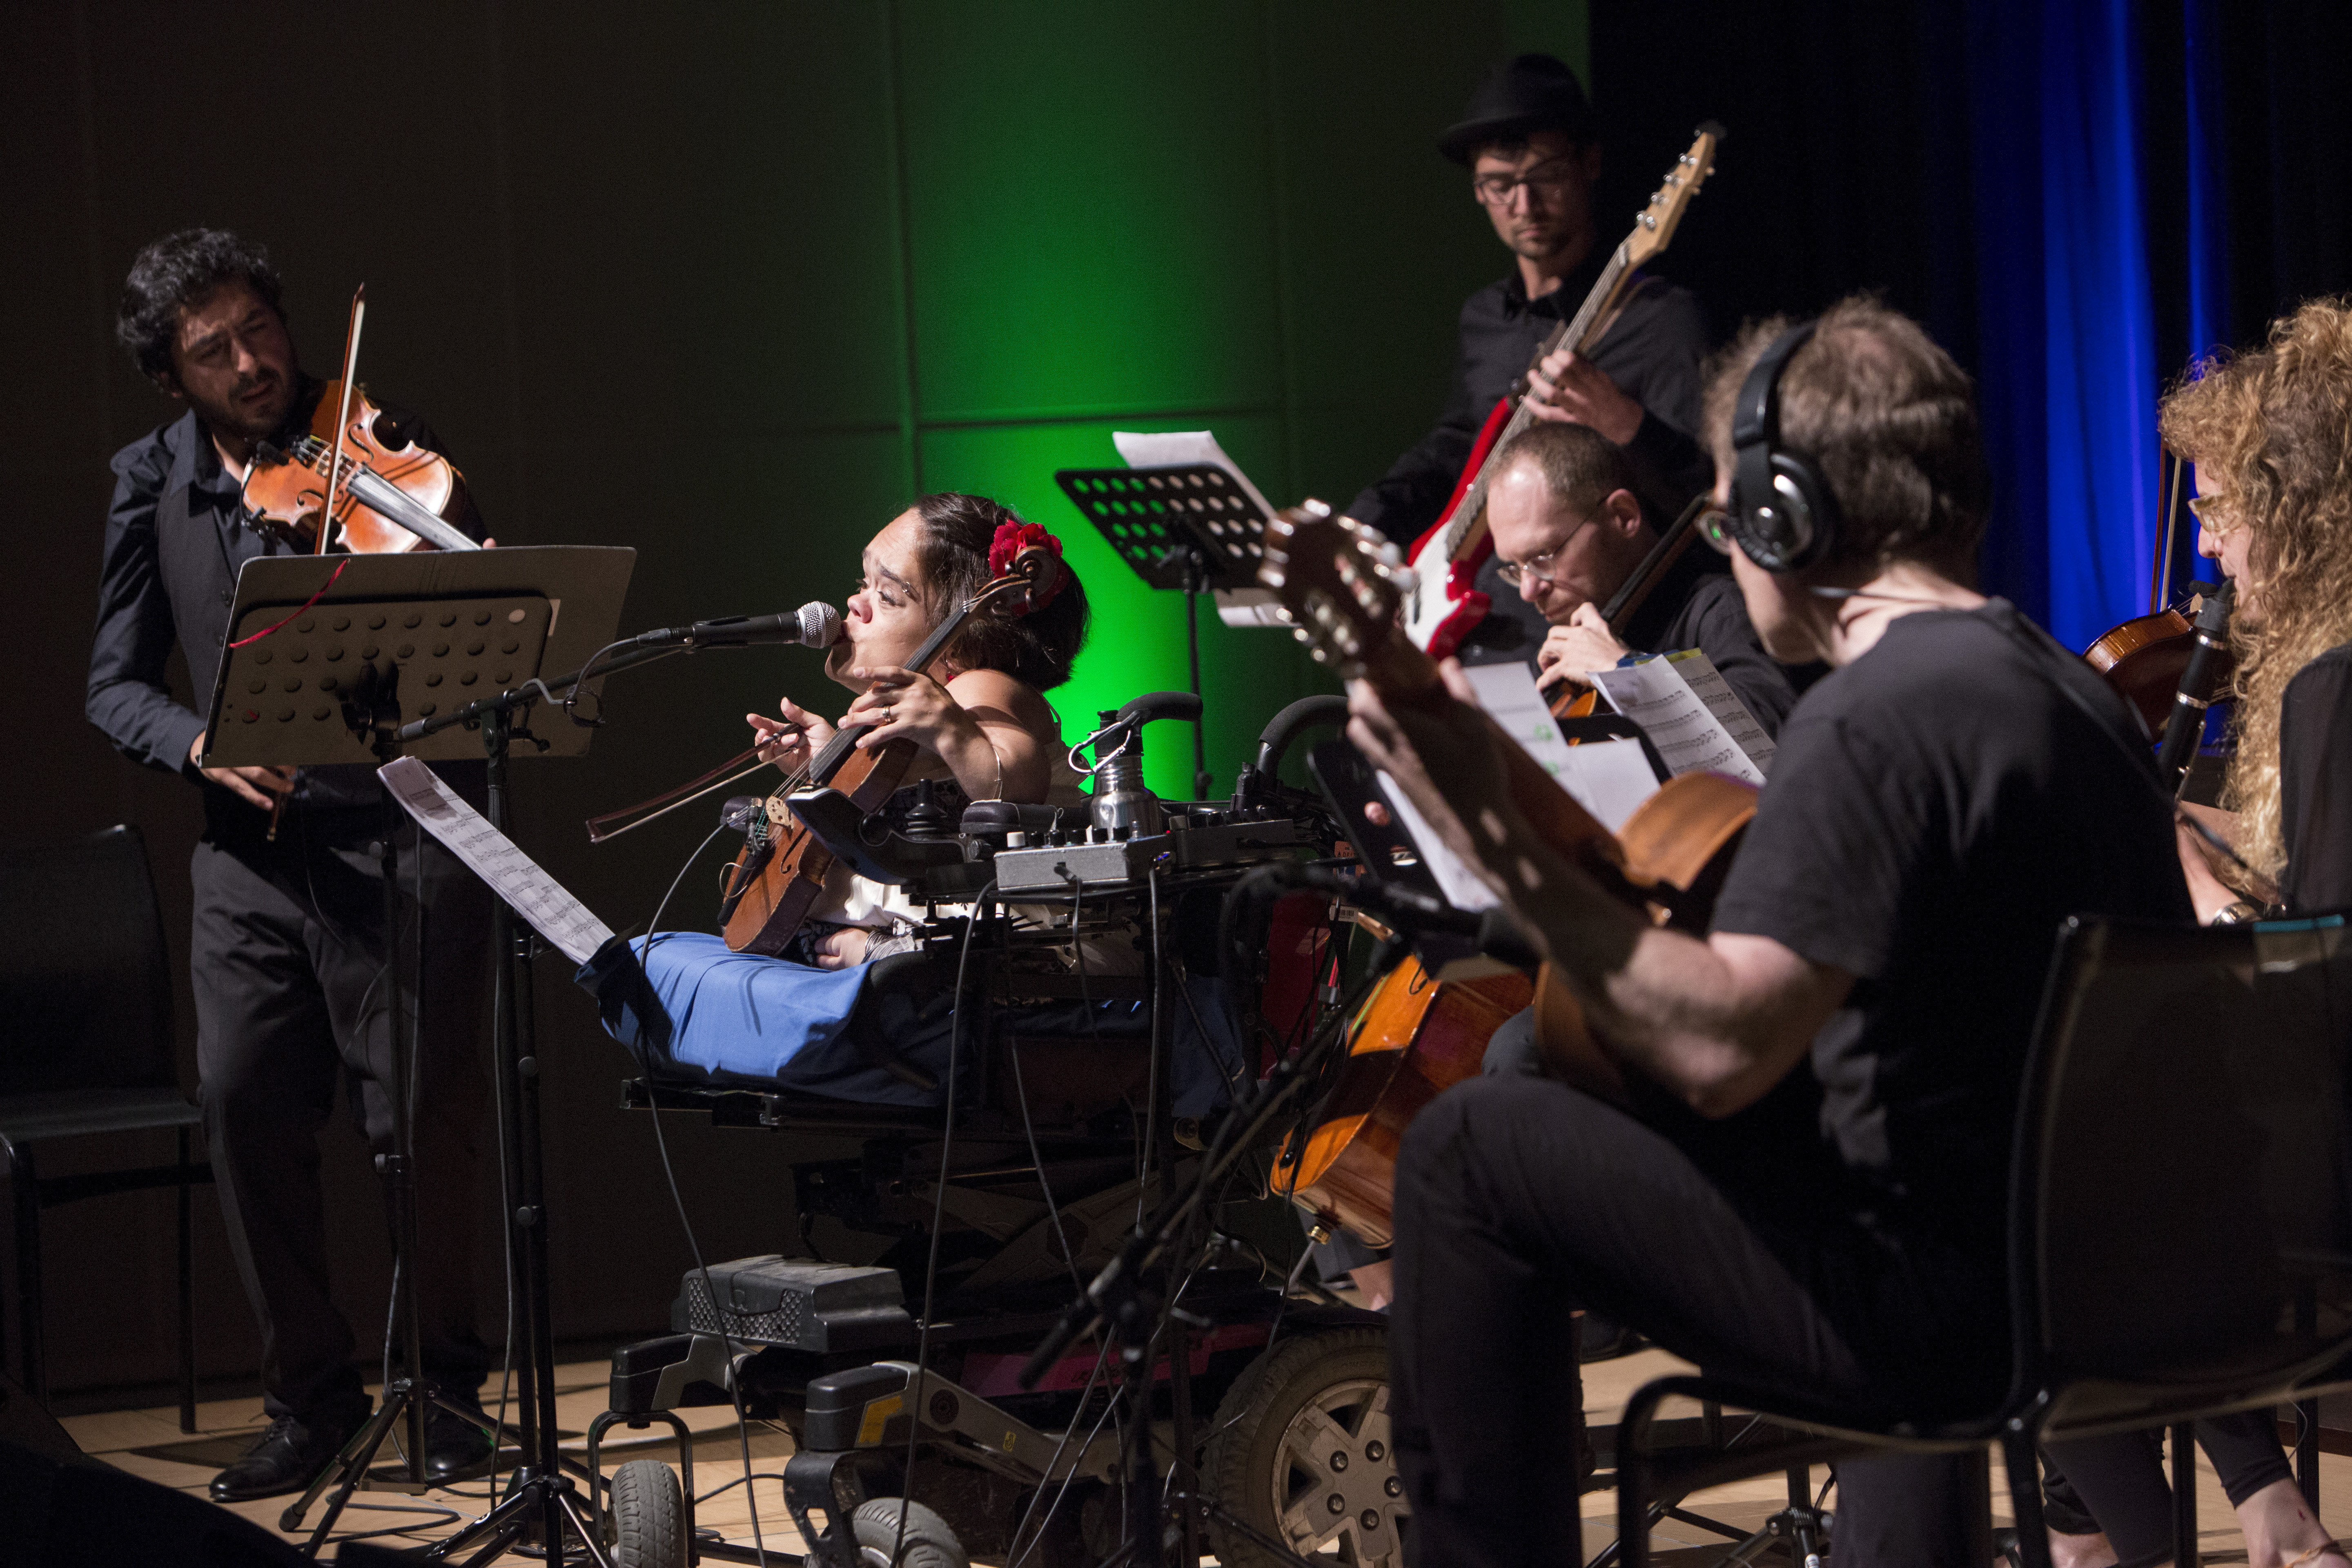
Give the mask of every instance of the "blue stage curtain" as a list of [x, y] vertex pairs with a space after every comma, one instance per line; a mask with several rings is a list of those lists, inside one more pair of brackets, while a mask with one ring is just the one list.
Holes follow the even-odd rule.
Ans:
[[2040, 130], [2045, 280], [2043, 298], [2049, 627], [2062, 642], [2079, 649], [2115, 623], [2144, 611], [2156, 538], [2158, 463], [2154, 400], [2158, 385], [2141, 185], [2138, 81], [2131, 6], [2124, 0], [2088, 0], [2043, 7], [2039, 36], [2041, 59]]

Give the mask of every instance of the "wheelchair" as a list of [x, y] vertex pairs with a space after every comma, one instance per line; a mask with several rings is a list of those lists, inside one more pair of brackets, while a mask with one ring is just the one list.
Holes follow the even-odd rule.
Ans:
[[[835, 1135], [856, 1151], [793, 1166], [802, 1255], [739, 1258], [688, 1272], [672, 1308], [671, 1331], [614, 1352], [609, 1405], [587, 1433], [591, 1474], [608, 1431], [665, 1424], [677, 1436], [679, 1472], [651, 1459], [622, 1465], [600, 1500], [617, 1562], [646, 1565], [755, 1559], [694, 1524], [692, 1451], [681, 1408], [723, 1405], [790, 1431], [785, 1503], [821, 1564], [890, 1561], [951, 1563], [977, 1553], [1063, 1568], [1108, 1561], [1124, 1542], [1121, 1377], [1108, 1341], [1077, 1342], [1024, 1387], [1024, 1362], [1164, 1194], [1191, 1182], [1222, 1108], [1259, 1078], [1261, 1049], [1330, 1014], [1351, 925], [1326, 900], [1283, 927], [1271, 973], [1237, 973], [1217, 942], [1226, 893], [1260, 866], [1332, 859], [1340, 833], [1320, 802], [1274, 780], [1284, 750], [1300, 730], [1340, 719], [1339, 698], [1307, 699], [1276, 716], [1228, 802], [1164, 803], [1141, 795], [1140, 729], [1152, 718], [1198, 716], [1198, 699], [1179, 693], [1139, 698], [1097, 733], [1095, 817], [1082, 827], [1046, 807], [975, 804], [946, 832], [885, 826], [819, 790], [792, 801], [802, 820], [861, 874], [900, 884], [930, 913], [919, 948], [872, 963], [846, 1034], [868, 1066], [953, 1106], [855, 1104], [643, 1053], [623, 1096], [631, 1109], [703, 1114], [714, 1127]], [[1228, 1564], [1272, 1564], [1337, 1545], [1343, 1562], [1401, 1564], [1402, 1498], [1387, 1419], [1385, 1318], [1341, 1303], [1299, 1300], [1250, 1235], [1296, 1246], [1297, 1226], [1263, 1183], [1234, 1182], [1210, 1205], [1205, 1245], [1170, 1269], [1145, 1416], [1181, 1560], [1205, 1546]], [[870, 1264], [825, 1260], [811, 1239], [821, 1217], [886, 1244]], [[906, 1042], [936, 1037], [949, 1031], [951, 1075]], [[1133, 964], [1071, 963], [1128, 943]], [[1277, 1026], [1265, 1009], [1277, 994], [1300, 1012]]]

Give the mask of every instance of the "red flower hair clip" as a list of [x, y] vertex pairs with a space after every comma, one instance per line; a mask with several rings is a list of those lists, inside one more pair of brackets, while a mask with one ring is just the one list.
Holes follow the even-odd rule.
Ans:
[[1032, 613], [1041, 610], [1059, 594], [1067, 580], [1067, 568], [1059, 565], [1063, 550], [1062, 542], [1040, 524], [1010, 522], [999, 525], [993, 536], [988, 557], [991, 577], [1004, 576], [1019, 554], [1027, 548], [1037, 545], [1049, 549], [1058, 566], [1049, 582], [1033, 588], [1028, 610]]

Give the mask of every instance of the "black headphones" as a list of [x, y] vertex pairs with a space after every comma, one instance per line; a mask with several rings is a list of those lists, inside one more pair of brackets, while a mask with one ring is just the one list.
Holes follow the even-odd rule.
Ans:
[[1808, 321], [1787, 330], [1769, 345], [1748, 374], [1737, 395], [1731, 434], [1735, 462], [1729, 531], [1746, 555], [1759, 567], [1773, 573], [1791, 573], [1813, 563], [1830, 551], [1840, 518], [1836, 500], [1806, 457], [1780, 448], [1778, 382], [1790, 358], [1814, 335], [1818, 321]]

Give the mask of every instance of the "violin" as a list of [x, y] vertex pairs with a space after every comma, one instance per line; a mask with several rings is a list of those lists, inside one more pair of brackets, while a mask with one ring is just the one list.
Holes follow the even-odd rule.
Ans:
[[446, 519], [461, 514], [467, 502], [463, 477], [447, 458], [404, 440], [397, 448], [387, 445], [377, 431], [382, 411], [352, 379], [364, 310], [364, 285], [354, 297], [341, 377], [324, 388], [308, 430], [282, 450], [266, 442], [258, 445], [242, 487], [242, 502], [256, 526], [318, 554], [339, 543], [349, 553], [397, 553], [426, 548], [469, 550], [479, 546]]
[[[1521, 978], [1433, 984], [1416, 963], [1391, 972], [1351, 1026], [1350, 1051], [1328, 1098], [1325, 1121], [1279, 1158], [1276, 1191], [1286, 1173], [1294, 1201], [1371, 1239], [1390, 1235], [1395, 1150], [1410, 1116], [1446, 1086], [1480, 1072], [1485, 1042], [1500, 1022], [1533, 996], [1537, 1046], [1552, 1069], [1573, 1085], [1622, 1106], [1631, 1099], [1623, 1072], [1592, 1032], [1565, 982], [1546, 963], [1529, 989]], [[1571, 858], [1617, 897], [1656, 922], [1699, 931], [1754, 812], [1758, 789], [1720, 773], [1694, 773], [1668, 780], [1612, 836], [1520, 747], [1496, 731], [1512, 801], [1548, 846]], [[1435, 663], [1400, 630], [1397, 552], [1364, 527], [1310, 504], [1282, 512], [1267, 529], [1260, 581], [1281, 599], [1316, 658], [1350, 679], [1364, 679], [1399, 707], [1448, 702]]]
[[[1612, 636], [1622, 640], [1624, 628], [1670, 568], [1677, 563], [1697, 535], [1696, 522], [1713, 500], [1704, 492], [1691, 500], [1632, 574], [1602, 605], [1602, 616]], [[1549, 705], [1554, 719], [1587, 718], [1597, 711], [1598, 689], [1567, 682]]]
[[2208, 710], [2234, 679], [2234, 660], [2226, 641], [2235, 584], [2190, 583], [2187, 597], [2167, 605], [2175, 549], [2181, 533], [2186, 464], [2178, 454], [2167, 452], [2167, 512], [2159, 531], [2161, 545], [2152, 563], [2148, 614], [2127, 621], [2097, 637], [2082, 657], [2139, 711], [2150, 733], [2162, 737], [2158, 762], [2162, 780], [2177, 795], [2187, 786], [2189, 771], [2205, 731]]
[[[2200, 646], [2197, 620], [2229, 587], [2198, 583], [2188, 596], [2152, 614], [2134, 617], [2105, 632], [2085, 649], [2082, 658], [2139, 711], [2151, 733], [2163, 734], [2175, 710], [2184, 677]], [[2235, 666], [2226, 647], [2216, 646], [2206, 668], [2210, 684], [2200, 696], [2200, 709], [2231, 678]]]
[[[871, 725], [842, 727], [803, 771], [788, 778], [750, 823], [745, 844], [725, 876], [719, 916], [729, 950], [776, 956], [790, 943], [823, 891], [835, 857], [793, 813], [791, 796], [803, 789], [831, 789], [847, 795], [863, 816], [877, 811], [901, 784], [920, 751], [915, 742], [898, 739], [863, 752], [856, 744]], [[1034, 543], [1019, 552], [1004, 574], [992, 580], [942, 620], [907, 662], [906, 668], [919, 674], [940, 657], [971, 616], [1017, 603], [1024, 611], [1042, 601], [1059, 570], [1058, 559], [1046, 548]]]

